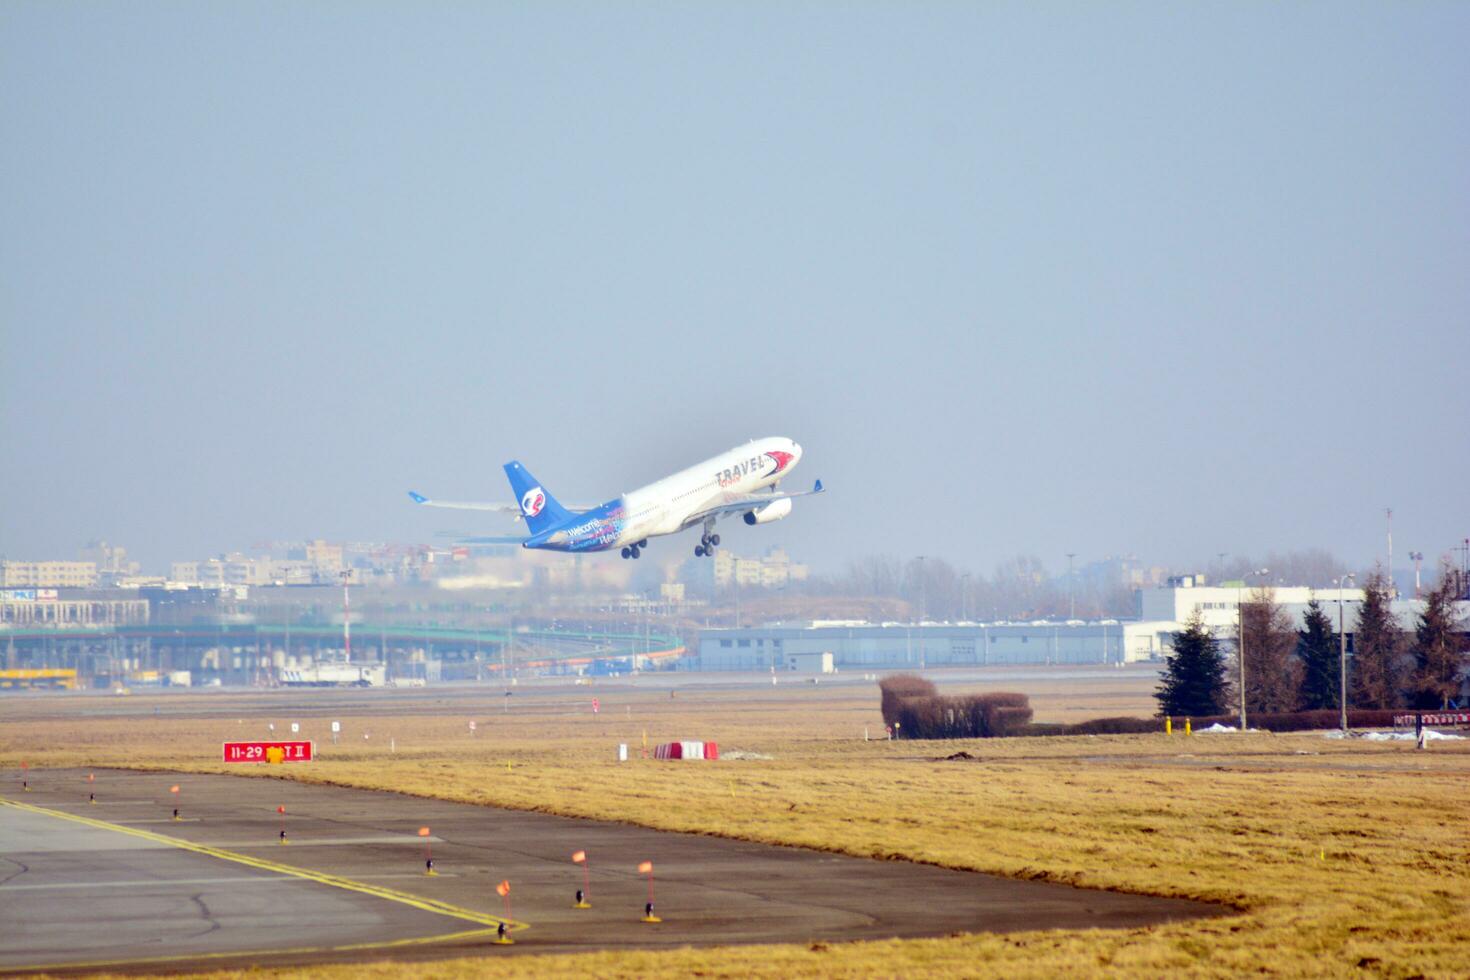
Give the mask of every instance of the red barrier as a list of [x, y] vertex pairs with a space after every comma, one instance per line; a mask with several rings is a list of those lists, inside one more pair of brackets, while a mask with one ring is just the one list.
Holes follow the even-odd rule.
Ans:
[[655, 759], [718, 760], [719, 754], [717, 743], [704, 741], [681, 741], [679, 742], [663, 743], [655, 747], [654, 754]]

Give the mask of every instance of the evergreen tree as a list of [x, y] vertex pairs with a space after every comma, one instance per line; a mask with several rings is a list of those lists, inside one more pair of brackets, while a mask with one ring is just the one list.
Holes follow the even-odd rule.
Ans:
[[1215, 638], [1204, 625], [1197, 611], [1185, 625], [1185, 629], [1175, 637], [1172, 654], [1166, 658], [1166, 669], [1154, 696], [1159, 703], [1161, 715], [1179, 715], [1201, 717], [1225, 714], [1228, 694], [1226, 675], [1227, 664]]
[[1374, 572], [1364, 585], [1364, 599], [1359, 610], [1353, 638], [1353, 655], [1350, 663], [1349, 686], [1349, 706], [1356, 708], [1394, 708], [1403, 706], [1403, 633], [1391, 612], [1391, 600], [1387, 579], [1379, 572]]
[[1427, 595], [1424, 609], [1420, 612], [1412, 647], [1414, 665], [1411, 684], [1414, 706], [1420, 708], [1443, 708], [1459, 693], [1462, 673], [1470, 664], [1461, 633], [1463, 628], [1455, 611], [1455, 584], [1447, 566], [1442, 572], [1439, 585]]
[[1314, 598], [1309, 602], [1304, 618], [1304, 629], [1298, 632], [1297, 654], [1303, 666], [1299, 700], [1302, 710], [1330, 709], [1339, 707], [1340, 670], [1339, 661], [1340, 649], [1339, 638], [1333, 629], [1331, 619], [1318, 600]]

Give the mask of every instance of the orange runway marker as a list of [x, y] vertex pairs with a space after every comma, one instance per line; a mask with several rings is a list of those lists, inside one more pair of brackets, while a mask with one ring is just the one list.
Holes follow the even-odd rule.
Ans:
[[[512, 919], [510, 897], [511, 886], [508, 880], [502, 880], [496, 887], [496, 891], [504, 900], [505, 918], [508, 922]], [[507, 933], [505, 922], [502, 922], [497, 931], [497, 938], [492, 942], [503, 945], [515, 943]]]
[[578, 850], [572, 856], [573, 863], [581, 865], [584, 873], [584, 888], [577, 892], [574, 909], [586, 909], [591, 907], [587, 899], [590, 893], [590, 874], [585, 850]]
[[432, 858], [432, 846], [431, 842], [427, 840], [431, 832], [429, 826], [424, 826], [418, 829], [418, 836], [426, 839], [426, 865], [425, 876], [436, 876], [437, 872], [434, 868]]
[[643, 861], [638, 867], [639, 873], [648, 875], [648, 899], [644, 911], [644, 915], [641, 921], [648, 923], [658, 923], [662, 921], [659, 917], [654, 914], [654, 886], [653, 865], [652, 861]]

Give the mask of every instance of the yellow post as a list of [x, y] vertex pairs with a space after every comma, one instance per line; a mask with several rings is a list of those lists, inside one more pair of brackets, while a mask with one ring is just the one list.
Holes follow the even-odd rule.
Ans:
[[1185, 722], [1185, 735], [1188, 736], [1192, 735], [1192, 727], [1190, 718], [1186, 717]]
[[1172, 735], [1172, 716], [1166, 716], [1166, 720], [1165, 731], [1167, 735]]

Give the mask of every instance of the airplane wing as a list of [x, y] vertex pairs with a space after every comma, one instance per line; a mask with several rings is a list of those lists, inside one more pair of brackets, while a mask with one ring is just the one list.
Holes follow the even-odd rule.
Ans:
[[750, 511], [775, 501], [823, 493], [825, 489], [818, 479], [812, 489], [804, 491], [750, 494], [714, 505], [685, 519], [685, 526], [713, 516], [725, 516]]

